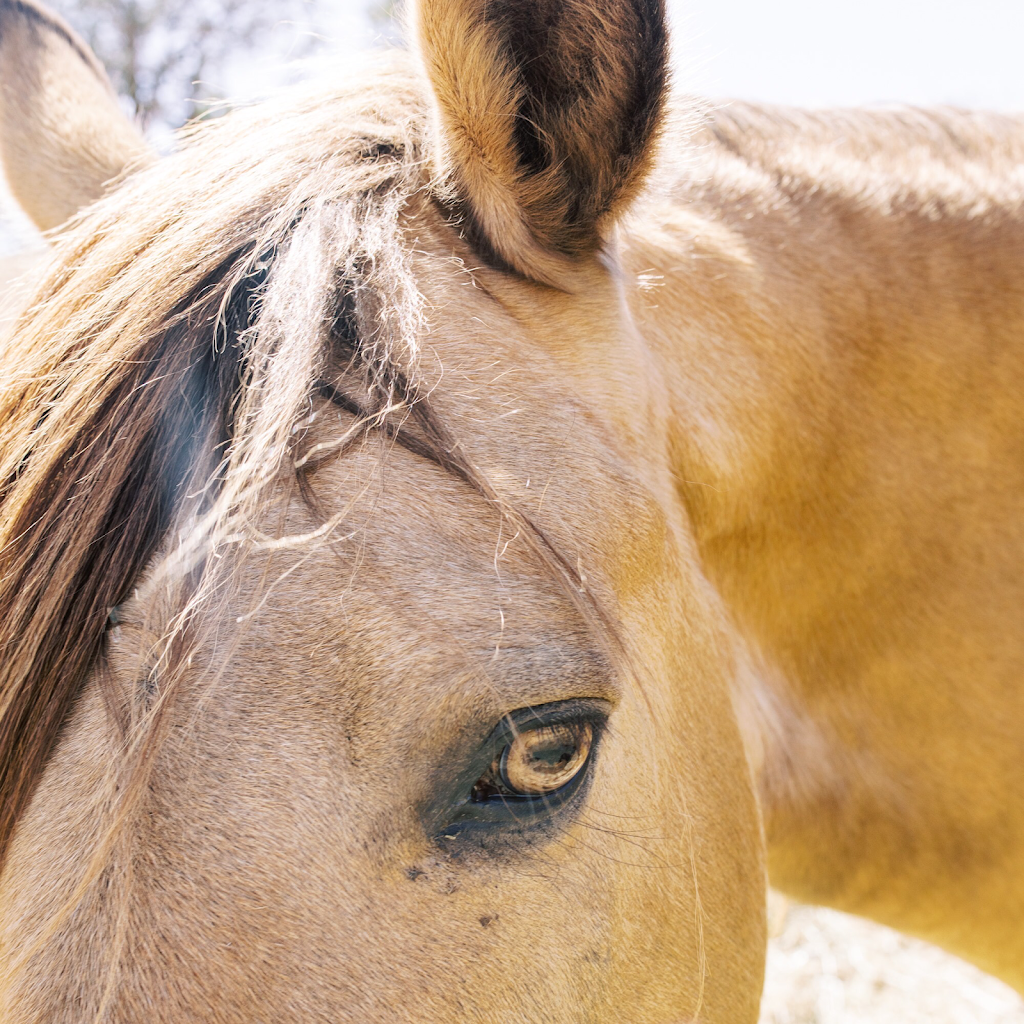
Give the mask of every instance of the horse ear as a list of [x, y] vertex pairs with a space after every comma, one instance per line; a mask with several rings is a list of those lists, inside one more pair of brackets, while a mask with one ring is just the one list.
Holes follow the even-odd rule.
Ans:
[[642, 186], [659, 128], [668, 79], [668, 51], [663, 0], [419, 0], [412, 5], [412, 20], [421, 58], [436, 100], [435, 119], [440, 160], [474, 241], [524, 275], [558, 285], [573, 262], [600, 249], [602, 229]]
[[129, 119], [122, 113], [106, 73], [89, 48], [63, 20], [33, 0], [0, 0], [0, 156], [13, 196], [38, 227], [45, 230], [61, 224], [81, 208], [99, 198], [108, 182], [131, 164], [149, 161], [152, 151]]

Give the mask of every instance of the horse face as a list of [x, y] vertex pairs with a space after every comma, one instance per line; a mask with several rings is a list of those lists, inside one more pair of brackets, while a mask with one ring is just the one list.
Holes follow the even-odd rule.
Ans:
[[[136, 836], [128, 942], [134, 953], [120, 981], [113, 1019], [134, 1020], [146, 1004], [162, 1019], [414, 1021], [754, 1020], [761, 967], [763, 886], [755, 813], [728, 697], [726, 632], [698, 571], [664, 461], [658, 389], [647, 380], [614, 273], [595, 261], [586, 300], [494, 274], [481, 289], [450, 273], [451, 261], [422, 258], [418, 280], [435, 315], [428, 332], [437, 374], [430, 402], [475, 463], [560, 551], [569, 552], [586, 590], [614, 621], [589, 616], [524, 536], [482, 494], [403, 445], [370, 440], [312, 472], [302, 494], [286, 486], [268, 503], [261, 529], [268, 538], [308, 537], [334, 517], [342, 524], [328, 542], [251, 553], [241, 562], [233, 596], [209, 621], [153, 770], [143, 832]], [[117, 741], [99, 693], [89, 692], [46, 776], [13, 857], [9, 887], [36, 907], [40, 891], [60, 892], [51, 856], [66, 864], [84, 838], [67, 830], [68, 804], [86, 807]], [[112, 635], [109, 669], [127, 692], [142, 686], [158, 618], [142, 587]], [[352, 425], [352, 414], [321, 398], [314, 407], [304, 445], [329, 447]], [[80, 951], [111, 944], [113, 923], [95, 905], [66, 940]], [[552, 760], [572, 769], [548, 791], [542, 769]], [[509, 775], [509, 760], [533, 750], [525, 772]], [[71, 998], [55, 983], [50, 998]]]
[[[420, 41], [435, 101], [436, 158], [451, 185], [441, 202], [413, 196], [401, 211], [399, 236], [425, 313], [419, 334], [418, 389], [431, 417], [352, 436], [359, 379], [346, 359], [329, 360], [291, 449], [300, 477], [279, 480], [265, 495], [246, 551], [223, 555], [222, 587], [199, 607], [194, 640], [148, 759], [146, 791], [116, 843], [104, 851], [107, 764], [125, 753], [109, 693], [130, 704], [164, 699], [152, 653], [180, 609], [145, 575], [118, 609], [104, 664], [92, 674], [22, 820], [5, 867], [4, 942], [35, 936], [4, 997], [25, 1020], [148, 1019], [392, 1021], [754, 1021], [763, 956], [763, 881], [757, 815], [728, 693], [729, 631], [699, 567], [668, 463], [668, 398], [632, 322], [622, 275], [600, 232], [641, 180], [660, 102], [624, 69], [635, 37], [660, 67], [656, 5], [579, 6], [578, 24], [555, 17], [552, 33], [569, 65], [600, 23], [621, 80], [583, 92], [610, 148], [589, 152], [561, 102], [548, 120], [536, 87], [511, 75], [508, 48], [536, 46], [533, 9], [521, 4], [524, 22], [491, 20], [473, 4], [436, 3], [419, 8]], [[516, 156], [510, 122], [483, 122], [500, 99], [510, 110], [528, 104], [539, 135], [564, 147], [560, 163]], [[467, 46], [480, 92], [450, 72]], [[163, 545], [166, 556], [188, 528], [181, 521]], [[81, 849], [96, 853], [82, 882]], [[610, 131], [627, 112], [635, 131]]]

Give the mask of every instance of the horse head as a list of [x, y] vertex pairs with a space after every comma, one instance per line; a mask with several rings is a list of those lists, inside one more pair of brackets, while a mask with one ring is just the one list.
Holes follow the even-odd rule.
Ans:
[[703, 575], [672, 463], [670, 390], [637, 322], [637, 303], [654, 301], [621, 266], [619, 233], [664, 141], [679, 129], [666, 121], [667, 43], [658, 0], [421, 0], [413, 10], [414, 54], [384, 57], [358, 80], [305, 88], [190, 131], [177, 152], [157, 161], [123, 118], [84, 44], [40, 7], [12, 0], [0, 4], [4, 163], [18, 198], [44, 229], [64, 223], [46, 274], [4, 351], [0, 613], [0, 766], [4, 863], [0, 889], [3, 1013], [18, 1021], [528, 1021], [753, 1022], [763, 973], [764, 883], [759, 817], [729, 690], [736, 656], [728, 619]]

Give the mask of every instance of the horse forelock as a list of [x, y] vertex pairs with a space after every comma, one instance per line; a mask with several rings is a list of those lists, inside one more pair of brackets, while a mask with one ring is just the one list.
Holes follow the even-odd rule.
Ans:
[[285, 483], [314, 504], [308, 475], [345, 446], [321, 454], [305, 445], [302, 422], [313, 401], [322, 398], [354, 414], [353, 438], [376, 432], [448, 471], [491, 504], [521, 535], [603, 640], [619, 648], [614, 622], [582, 585], [578, 570], [536, 523], [508, 504], [466, 458], [420, 387], [417, 358], [425, 315], [401, 234], [400, 213], [427, 184], [421, 153], [419, 96], [401, 69], [383, 69], [371, 91], [302, 97], [284, 121], [275, 107], [200, 130], [180, 153], [121, 187], [62, 239], [50, 274], [2, 353], [9, 384], [0, 399], [6, 429], [0, 454], [0, 711], [0, 860], [86, 681], [104, 661], [105, 637], [126, 596], [163, 589], [163, 618], [147, 674], [133, 694], [120, 693], [107, 672], [96, 674], [107, 706], [122, 729], [123, 759], [111, 768], [111, 791], [119, 793], [112, 821], [127, 820], [126, 806], [141, 795], [178, 681], [195, 646], [198, 621], [214, 618], [228, 562], [210, 556], [227, 549], [241, 554], [276, 542], [256, 526], [269, 486]]
[[[59, 241], [50, 273], [6, 343], [2, 356], [7, 384], [0, 398], [5, 429], [0, 455], [0, 858], [4, 852], [84, 683], [102, 659], [109, 618], [148, 568], [178, 589], [184, 603], [163, 637], [164, 661], [183, 651], [191, 613], [206, 596], [204, 564], [217, 545], [244, 542], [244, 523], [294, 452], [294, 427], [339, 339], [329, 327], [340, 288], [359, 285], [388, 297], [375, 343], [376, 386], [395, 377], [387, 368], [412, 338], [419, 313], [396, 237], [398, 211], [420, 182], [416, 102], [401, 69], [383, 69], [370, 90], [302, 96], [283, 127], [277, 107], [198, 131], [181, 151], [100, 203]], [[106, 700], [130, 727], [122, 695], [110, 692]]]

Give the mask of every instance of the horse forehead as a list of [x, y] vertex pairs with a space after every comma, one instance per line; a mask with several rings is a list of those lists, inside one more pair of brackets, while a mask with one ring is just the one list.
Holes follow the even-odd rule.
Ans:
[[357, 452], [324, 468], [315, 478], [315, 508], [296, 496], [277, 526], [283, 535], [306, 533], [339, 507], [349, 514], [332, 543], [312, 553], [300, 547], [246, 560], [236, 601], [225, 618], [238, 623], [230, 660], [221, 668], [228, 693], [254, 692], [249, 708], [266, 705], [266, 692], [275, 694], [271, 712], [307, 728], [310, 709], [332, 708], [345, 728], [346, 741], [366, 753], [379, 748], [382, 757], [394, 748], [396, 733], [429, 746], [467, 720], [491, 723], [512, 707], [547, 704], [581, 694], [617, 701], [617, 684], [601, 646], [556, 578], [508, 531], [485, 501], [435, 466], [400, 448], [388, 454], [385, 489], [362, 488], [361, 470], [371, 477], [381, 469], [374, 452]]
[[621, 264], [613, 249], [578, 266], [571, 290], [563, 291], [485, 266], [460, 244], [451, 227], [435, 209], [422, 210], [415, 198], [402, 217], [405, 237], [410, 237], [410, 218], [417, 224], [417, 244], [408, 253], [426, 311], [427, 334], [421, 339], [424, 364], [440, 363], [455, 373], [479, 366], [478, 380], [494, 381], [496, 395], [503, 390], [538, 396], [537, 407], [552, 423], [559, 413], [550, 399], [571, 398], [576, 411], [585, 405], [591, 415], [599, 414], [625, 440], [649, 431], [652, 411], [659, 417], [665, 399], [650, 368], [650, 352], [635, 321], [631, 303], [642, 283], [635, 271]]
[[569, 547], [579, 551], [584, 562], [603, 557], [608, 568], [624, 559], [623, 541], [662, 549], [669, 526], [682, 528], [674, 478], [668, 459], [670, 410], [664, 382], [652, 365], [651, 353], [622, 303], [619, 283], [600, 279], [590, 298], [546, 294], [537, 302], [533, 285], [521, 291], [515, 282], [502, 281], [500, 300], [475, 292], [459, 315], [475, 323], [475, 333], [459, 330], [457, 321], [436, 331], [441, 360], [447, 363], [444, 382], [436, 394], [463, 442], [498, 489], [529, 510], [538, 506], [567, 529]]
[[[312, 553], [303, 547], [275, 554], [270, 571], [264, 558], [250, 561], [235, 616], [245, 622], [246, 644], [276, 678], [317, 661], [319, 677], [343, 681], [344, 699], [360, 703], [362, 720], [372, 732], [374, 716], [398, 707], [432, 713], [436, 701], [459, 693], [462, 699], [505, 695], [507, 705], [546, 703], [564, 698], [566, 682], [576, 677], [590, 695], [613, 699], [603, 637], [595, 634], [561, 580], [490, 501], [444, 469], [399, 445], [386, 450], [372, 442], [324, 466], [310, 479], [314, 503], [293, 493], [284, 518], [270, 513], [282, 536], [310, 534], [328, 517], [344, 514], [331, 542]], [[581, 468], [579, 449], [556, 444], [533, 458], [522, 434], [470, 439], [487, 474], [538, 525], [604, 608], [650, 601], [650, 593], [674, 562], [666, 556], [666, 519], [653, 500], [598, 459]], [[289, 638], [269, 653], [261, 649], [266, 635]], [[301, 670], [294, 680], [296, 694], [306, 685]], [[548, 463], [552, 453], [564, 462]]]

